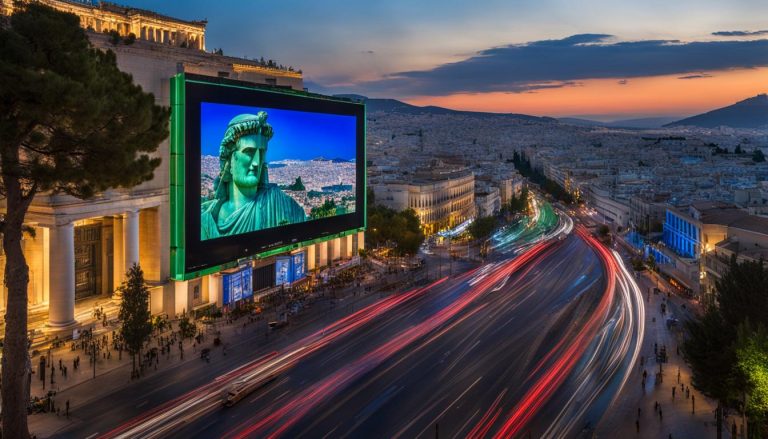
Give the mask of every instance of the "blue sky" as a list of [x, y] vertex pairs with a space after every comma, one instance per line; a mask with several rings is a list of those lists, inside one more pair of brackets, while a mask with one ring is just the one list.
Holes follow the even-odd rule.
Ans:
[[338, 158], [350, 160], [356, 157], [356, 121], [354, 116], [336, 115], [254, 107], [208, 103], [201, 103], [201, 151], [203, 155], [219, 155], [219, 146], [230, 120], [240, 114], [255, 114], [259, 111], [266, 111], [268, 115], [268, 123], [273, 126], [274, 135], [268, 144], [267, 158], [268, 162], [290, 159], [307, 160], [322, 156], [329, 159]]

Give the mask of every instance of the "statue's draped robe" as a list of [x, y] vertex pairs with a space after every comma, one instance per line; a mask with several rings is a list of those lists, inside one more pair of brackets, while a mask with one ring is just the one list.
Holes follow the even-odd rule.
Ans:
[[297, 202], [273, 184], [258, 192], [256, 198], [250, 201], [233, 212], [226, 218], [218, 218], [218, 212], [214, 212], [217, 200], [213, 200], [203, 203], [202, 207], [201, 230], [201, 240], [252, 232], [282, 225], [303, 222], [306, 218], [304, 211]]

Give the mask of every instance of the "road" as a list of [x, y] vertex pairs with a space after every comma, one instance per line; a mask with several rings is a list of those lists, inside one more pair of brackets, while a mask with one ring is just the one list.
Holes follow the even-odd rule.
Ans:
[[[642, 298], [617, 257], [582, 230], [566, 235], [573, 223], [556, 216], [534, 233], [522, 233], [509, 241], [497, 235], [498, 251], [494, 260], [474, 270], [437, 280], [430, 285], [378, 300], [346, 317], [327, 316], [273, 342], [260, 352], [245, 345], [233, 346], [226, 361], [198, 365], [153, 376], [119, 394], [93, 401], [77, 412], [91, 421], [79, 423], [62, 435], [81, 437], [412, 437], [441, 435], [448, 437], [573, 436], [590, 432], [625, 381], [637, 354], [642, 336]], [[228, 409], [221, 404], [228, 390], [240, 388], [253, 380], [272, 380]], [[544, 205], [531, 224], [519, 225], [528, 231], [550, 214], [551, 207]], [[511, 226], [505, 233], [517, 233], [521, 230]]]

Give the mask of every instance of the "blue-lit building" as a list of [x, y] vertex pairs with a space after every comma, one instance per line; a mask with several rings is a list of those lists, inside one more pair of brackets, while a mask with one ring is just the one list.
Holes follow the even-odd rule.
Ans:
[[665, 220], [663, 226], [663, 241], [666, 246], [677, 254], [687, 258], [698, 259], [701, 252], [701, 228], [696, 220], [690, 216], [682, 214], [675, 210], [669, 209], [666, 211]]
[[742, 220], [750, 215], [734, 206], [726, 203], [709, 201], [693, 202], [684, 208], [668, 207], [665, 213], [665, 220], [663, 226], [662, 246], [657, 248], [654, 255], [658, 261], [662, 261], [665, 256], [670, 262], [665, 265], [660, 264], [661, 270], [669, 277], [672, 284], [688, 292], [697, 298], [700, 294], [701, 284], [707, 275], [700, 264], [705, 254], [714, 250], [715, 246], [728, 237], [729, 225]]

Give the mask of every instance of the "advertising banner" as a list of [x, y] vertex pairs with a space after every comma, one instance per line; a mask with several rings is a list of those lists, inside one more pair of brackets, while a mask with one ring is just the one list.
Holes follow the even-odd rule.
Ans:
[[233, 304], [245, 298], [253, 296], [252, 283], [252, 268], [249, 266], [245, 266], [236, 272], [223, 274], [223, 305]]

